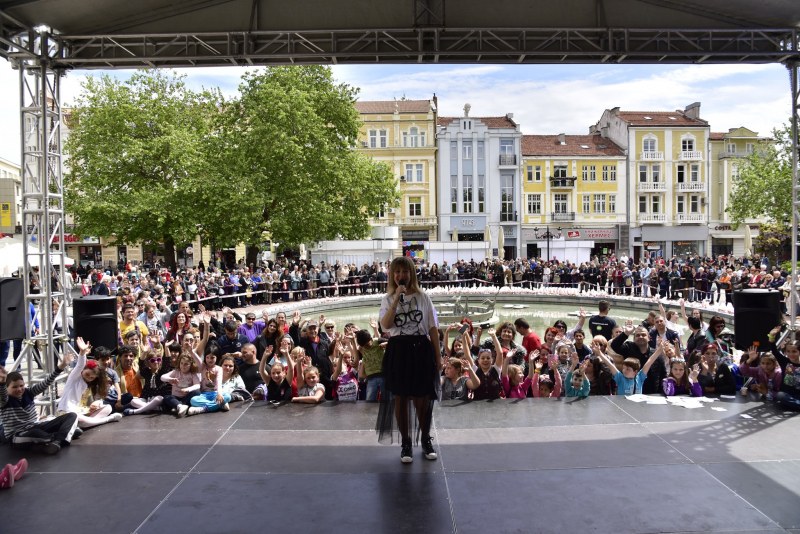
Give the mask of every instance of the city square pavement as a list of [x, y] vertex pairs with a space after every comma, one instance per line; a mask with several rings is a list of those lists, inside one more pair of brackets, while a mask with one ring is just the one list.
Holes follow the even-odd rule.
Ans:
[[[180, 421], [168, 415], [137, 415], [89, 431], [55, 457], [27, 454], [31, 469], [12, 489], [0, 492], [3, 514], [1, 532], [161, 533], [350, 532], [475, 532], [785, 532], [800, 528], [800, 418], [760, 402], [742, 398], [722, 399], [694, 410], [674, 405], [638, 403], [622, 397], [596, 397], [585, 399], [536, 399], [441, 403], [435, 407], [435, 439], [439, 460], [426, 461], [415, 446], [413, 465], [400, 464], [398, 445], [378, 445], [373, 428], [378, 405], [368, 403], [272, 406], [262, 402], [233, 404], [230, 412], [198, 415]], [[0, 449], [0, 465], [19, 460], [20, 452], [5, 446]]]

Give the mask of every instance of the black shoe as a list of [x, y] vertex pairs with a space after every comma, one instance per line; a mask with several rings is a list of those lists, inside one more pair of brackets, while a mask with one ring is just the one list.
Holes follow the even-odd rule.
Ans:
[[40, 443], [35, 445], [33, 450], [49, 455], [55, 455], [61, 450], [61, 446], [56, 441], [52, 441], [47, 443]]
[[412, 463], [413, 461], [411, 440], [402, 442], [401, 451], [401, 462], [405, 464]]
[[430, 436], [422, 438], [422, 449], [424, 457], [429, 460], [436, 460], [438, 456], [432, 445], [432, 438]]
[[83, 430], [77, 427], [76, 427], [74, 431], [72, 436], [72, 440], [76, 440], [80, 438], [84, 432]]

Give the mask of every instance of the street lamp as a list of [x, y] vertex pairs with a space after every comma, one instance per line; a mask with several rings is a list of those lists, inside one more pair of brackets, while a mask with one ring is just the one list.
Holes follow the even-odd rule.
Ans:
[[549, 227], [545, 227], [544, 232], [540, 232], [540, 227], [533, 227], [534, 234], [536, 239], [546, 239], [547, 247], [547, 257], [546, 261], [550, 261], [550, 243], [553, 238], [558, 238], [559, 240], [562, 236], [562, 227], [557, 227], [557, 233], [555, 234], [550, 231]]

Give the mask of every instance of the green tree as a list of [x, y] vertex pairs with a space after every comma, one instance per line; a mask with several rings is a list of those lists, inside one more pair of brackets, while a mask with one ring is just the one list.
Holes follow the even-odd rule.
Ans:
[[[175, 246], [191, 242], [198, 231], [197, 223], [202, 223], [209, 234], [216, 231], [219, 220], [226, 221], [225, 215], [199, 209], [215, 187], [215, 174], [210, 170], [207, 154], [214, 119], [220, 109], [221, 97], [215, 92], [196, 93], [186, 87], [183, 76], [156, 70], [136, 72], [125, 82], [107, 76], [86, 78], [69, 121], [71, 129], [64, 149], [69, 157], [69, 171], [65, 180], [67, 211], [73, 214], [77, 232], [108, 237], [118, 243], [161, 243], [164, 247], [166, 264], [175, 267]], [[202, 217], [195, 217], [195, 210], [202, 213]]]
[[791, 193], [792, 187], [791, 138], [790, 127], [785, 127], [773, 130], [773, 139], [759, 144], [752, 154], [739, 162], [739, 176], [734, 182], [729, 204], [727, 210], [736, 226], [746, 219], [765, 217], [772, 222], [785, 225], [792, 219]]
[[369, 234], [369, 218], [377, 214], [384, 205], [394, 206], [397, 201], [396, 183], [388, 167], [374, 161], [355, 150], [361, 120], [354, 106], [357, 90], [346, 85], [334, 83], [330, 68], [321, 66], [272, 67], [244, 75], [240, 88], [240, 97], [225, 104], [219, 129], [213, 140], [219, 144], [213, 152], [218, 157], [215, 166], [238, 195], [227, 207], [231, 220], [230, 236], [253, 245], [261, 242], [265, 233], [282, 246], [292, 246], [332, 239], [361, 239]]

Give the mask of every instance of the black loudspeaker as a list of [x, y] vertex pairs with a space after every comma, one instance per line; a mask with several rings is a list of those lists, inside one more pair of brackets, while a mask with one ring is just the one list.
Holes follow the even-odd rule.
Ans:
[[76, 337], [81, 337], [94, 347], [103, 346], [112, 350], [117, 348], [119, 335], [119, 324], [117, 318], [117, 297], [91, 295], [78, 298], [73, 300], [73, 319]]
[[781, 292], [777, 290], [759, 289], [746, 289], [733, 291], [734, 321], [736, 347], [741, 350], [747, 350], [755, 341], [759, 342], [760, 346], [765, 348], [769, 345], [768, 334], [771, 329], [781, 324], [782, 320], [782, 314], [780, 306]]
[[6, 340], [21, 339], [25, 338], [25, 325], [24, 280], [17, 278], [0, 278], [0, 340]]

